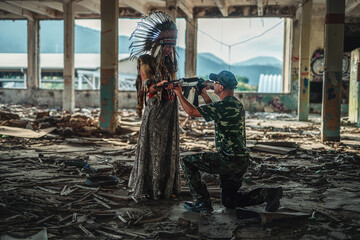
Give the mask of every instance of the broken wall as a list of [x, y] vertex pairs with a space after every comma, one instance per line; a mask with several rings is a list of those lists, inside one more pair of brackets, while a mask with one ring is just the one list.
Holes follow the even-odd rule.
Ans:
[[[51, 90], [39, 89], [34, 91], [26, 89], [0, 89], [0, 103], [21, 104], [41, 105], [41, 106], [45, 105], [51, 108], [60, 107], [62, 106], [62, 90]], [[75, 90], [75, 107], [100, 107], [100, 90]], [[136, 108], [137, 102], [136, 91], [118, 91], [118, 104], [119, 108]]]

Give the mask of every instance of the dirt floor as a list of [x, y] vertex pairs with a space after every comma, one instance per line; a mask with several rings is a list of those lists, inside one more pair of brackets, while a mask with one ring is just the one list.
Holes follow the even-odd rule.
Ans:
[[[24, 238], [37, 234], [38, 239], [242, 239], [360, 239], [360, 128], [350, 124], [343, 117], [341, 129], [341, 142], [322, 144], [320, 140], [320, 115], [310, 115], [309, 122], [298, 122], [295, 115], [280, 113], [247, 113], [247, 143], [251, 151], [252, 163], [244, 179], [242, 189], [251, 189], [261, 186], [282, 186], [285, 192], [278, 213], [267, 214], [263, 212], [264, 205], [234, 210], [223, 208], [220, 202], [219, 178], [215, 175], [203, 174], [203, 178], [210, 190], [215, 211], [211, 214], [201, 214], [186, 212], [183, 208], [183, 202], [191, 199], [188, 187], [182, 177], [182, 194], [165, 201], [137, 201], [131, 197], [127, 184], [134, 157], [140, 120], [131, 109], [119, 111], [119, 133], [110, 136], [98, 130], [99, 109], [78, 109], [77, 114], [69, 115], [56, 110], [30, 106], [0, 105], [0, 239]], [[180, 111], [180, 146], [182, 155], [203, 151], [214, 151], [214, 125], [201, 119], [190, 119]]]

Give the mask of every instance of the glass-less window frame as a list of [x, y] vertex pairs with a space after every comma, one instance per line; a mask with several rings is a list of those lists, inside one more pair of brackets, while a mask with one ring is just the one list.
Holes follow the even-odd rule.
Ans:
[[[0, 57], [3, 61], [8, 62], [11, 58], [15, 62], [19, 62], [25, 65], [17, 66], [11, 66], [9, 65], [4, 67], [0, 66], [0, 89], [27, 89], [26, 79], [27, 65], [26, 66], [27, 60], [27, 48], [28, 48], [27, 44], [28, 28], [26, 20], [0, 20], [0, 24], [5, 22], [14, 23], [24, 22], [23, 23], [25, 30], [25, 34], [21, 33], [25, 37], [18, 37], [18, 39], [24, 41], [25, 49], [21, 49], [25, 52], [16, 52], [12, 53], [4, 51], [0, 51]], [[23, 85], [19, 87], [3, 87], [4, 83], [11, 83], [15, 84], [19, 83]], [[5, 32], [1, 32], [2, 37], [10, 39], [10, 35]], [[14, 26], [13, 31], [17, 34], [19, 34], [19, 28]], [[9, 47], [3, 45], [4, 48]], [[5, 55], [10, 54], [7, 56]]]

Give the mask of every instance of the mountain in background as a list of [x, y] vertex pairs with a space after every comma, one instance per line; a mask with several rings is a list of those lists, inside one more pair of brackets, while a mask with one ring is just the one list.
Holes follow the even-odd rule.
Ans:
[[282, 61], [281, 61], [274, 57], [266, 56], [259, 56], [254, 58], [253, 58], [237, 63], [233, 64], [236, 66], [254, 66], [258, 65], [263, 66], [271, 66], [279, 68], [282, 68]]
[[[282, 74], [282, 64], [277, 58], [271, 57], [262, 57], [260, 56], [254, 59], [259, 59], [266, 58], [267, 62], [255, 61], [253, 65], [247, 64], [242, 64], [243, 62], [233, 64], [229, 66], [229, 65], [219, 58], [214, 55], [210, 53], [197, 53], [197, 75], [202, 77], [207, 76], [211, 73], [217, 73], [223, 70], [227, 70], [231, 71], [235, 75], [242, 76], [246, 76], [249, 80], [249, 85], [258, 85], [259, 81], [260, 74], [266, 74], [275, 75]], [[185, 56], [185, 49], [181, 48], [176, 48], [179, 56], [179, 71], [181, 76], [184, 76]], [[248, 60], [249, 61], [253, 59]]]
[[[223, 70], [229, 70], [236, 75], [249, 77], [249, 85], [258, 85], [259, 78], [260, 74], [282, 74], [282, 62], [274, 57], [259, 56], [245, 61], [233, 64], [230, 66], [221, 59], [210, 53], [198, 53], [197, 58], [197, 76], [207, 76], [211, 73], [217, 73]], [[27, 53], [27, 28], [26, 21], [0, 21], [0, 53]], [[40, 53], [63, 53], [64, 40], [63, 29], [63, 21], [51, 21], [40, 21]], [[75, 53], [100, 53], [100, 32], [96, 30], [77, 25], [75, 25]], [[185, 77], [185, 48], [176, 47], [179, 58], [179, 77]], [[129, 37], [120, 35], [119, 38], [119, 53], [130, 53], [128, 48], [130, 44]]]

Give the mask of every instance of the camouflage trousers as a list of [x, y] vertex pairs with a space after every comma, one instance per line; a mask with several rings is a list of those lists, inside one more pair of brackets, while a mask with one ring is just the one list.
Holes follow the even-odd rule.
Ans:
[[202, 181], [200, 171], [212, 174], [219, 174], [221, 183], [221, 199], [224, 206], [229, 208], [244, 207], [264, 203], [266, 195], [267, 189], [263, 188], [258, 188], [248, 192], [238, 192], [239, 188], [241, 187], [244, 175], [249, 165], [249, 156], [228, 156], [218, 152], [205, 152], [186, 156], [182, 158], [181, 163], [184, 173], [185, 178], [189, 186], [190, 192], [196, 202], [210, 202], [210, 195], [207, 189], [206, 184]]

